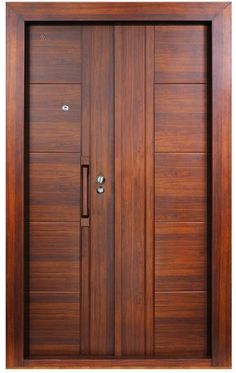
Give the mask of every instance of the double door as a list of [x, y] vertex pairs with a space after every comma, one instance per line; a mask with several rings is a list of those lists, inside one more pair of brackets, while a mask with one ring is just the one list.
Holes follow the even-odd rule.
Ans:
[[26, 40], [25, 197], [25, 280], [24, 353], [27, 358], [133, 357], [182, 358], [205, 358], [210, 355], [210, 246], [210, 179], [208, 170], [210, 154], [209, 139], [210, 128], [208, 104], [209, 100], [208, 24], [198, 23], [131, 23], [31, 22], [26, 27]]

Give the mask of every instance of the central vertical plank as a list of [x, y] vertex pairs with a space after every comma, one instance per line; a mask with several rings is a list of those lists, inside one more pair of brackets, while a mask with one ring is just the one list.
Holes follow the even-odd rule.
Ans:
[[116, 157], [116, 281], [120, 281], [116, 286], [116, 307], [117, 312], [116, 321], [116, 354], [126, 355], [145, 355], [145, 349], [145, 26], [139, 25], [116, 25], [115, 30], [115, 97]]
[[[91, 136], [90, 140], [91, 168], [91, 178], [90, 182], [91, 190], [91, 222], [90, 277], [90, 353], [94, 355], [114, 355], [114, 154], [113, 156], [114, 148], [113, 144], [114, 140], [113, 87], [113, 26], [105, 25], [94, 26], [91, 27], [90, 74], [90, 100]], [[96, 177], [100, 174], [104, 175], [106, 179], [104, 186], [105, 192], [101, 194], [96, 193]]]

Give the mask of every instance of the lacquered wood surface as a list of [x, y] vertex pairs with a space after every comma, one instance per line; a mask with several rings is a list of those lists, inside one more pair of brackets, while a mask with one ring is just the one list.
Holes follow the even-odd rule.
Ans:
[[[7, 367], [72, 367], [150, 367], [157, 368], [230, 367], [230, 348], [230, 76], [229, 29], [230, 7], [228, 3], [132, 4], [61, 4], [49, 3], [44, 7], [37, 2], [29, 4], [14, 3], [8, 4], [8, 56], [13, 62], [8, 70], [8, 131], [8, 230]], [[104, 165], [107, 174], [116, 172], [105, 205], [108, 231], [101, 225], [103, 208], [97, 210], [94, 179]], [[166, 21], [166, 24], [119, 24], [99, 25], [71, 23], [41, 23], [37, 21], [116, 20]], [[89, 175], [87, 213], [81, 215], [85, 200], [81, 204], [81, 165], [85, 165]], [[104, 237], [105, 246], [95, 246], [98, 236]], [[24, 24], [26, 20], [32, 21], [27, 25], [24, 51]], [[60, 109], [68, 101], [70, 109], [67, 113]], [[93, 221], [91, 206], [97, 217]], [[24, 76], [24, 55], [27, 67]], [[211, 95], [211, 80], [215, 89]], [[115, 221], [111, 218], [115, 207]], [[25, 106], [25, 123], [22, 117]], [[187, 24], [175, 22], [185, 20]]]

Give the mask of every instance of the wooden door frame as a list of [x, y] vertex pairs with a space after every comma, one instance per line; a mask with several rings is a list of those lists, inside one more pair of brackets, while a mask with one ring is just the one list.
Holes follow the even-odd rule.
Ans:
[[[7, 3], [7, 193], [7, 368], [104, 368], [117, 367], [128, 368], [132, 367], [153, 368], [209, 368], [214, 367], [227, 368], [231, 366], [231, 2], [203, 3], [77, 3], [35, 3]], [[28, 360], [24, 359], [24, 223], [24, 55], [25, 23], [30, 21], [118, 21], [201, 21], [208, 22], [211, 30], [212, 64], [211, 94], [212, 98], [212, 145], [211, 173], [212, 185], [212, 248], [211, 329], [212, 351], [210, 359], [158, 359], [153, 358], [95, 359], [80, 358], [76, 359], [44, 359]]]

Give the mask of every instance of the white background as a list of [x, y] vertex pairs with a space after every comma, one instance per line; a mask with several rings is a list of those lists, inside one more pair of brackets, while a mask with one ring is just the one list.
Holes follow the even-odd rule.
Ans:
[[[0, 369], [1, 371], [5, 370], [5, 167], [5, 126], [5, 97], [6, 99], [5, 90], [6, 85], [5, 82], [5, 48], [6, 44], [5, 39], [5, 0], [0, 0], [0, 74], [0, 125]], [[232, 191], [236, 186], [236, 149], [236, 133], [234, 129], [234, 121], [236, 117], [236, 91], [234, 86], [233, 88], [233, 103], [232, 101], [233, 115], [232, 120], [233, 144], [232, 148], [233, 152], [233, 184]], [[234, 270], [233, 273], [233, 284], [232, 288], [236, 291], [236, 274], [235, 257], [233, 248], [236, 241], [236, 214], [235, 210], [236, 204], [235, 197], [233, 194], [233, 201], [232, 205], [233, 215], [232, 237], [233, 265]], [[233, 65], [236, 64], [235, 52], [236, 48], [236, 18], [235, 14], [236, 0], [233, 0], [233, 31], [233, 42], [234, 48], [232, 48], [233, 54]], [[235, 315], [233, 318], [233, 342], [235, 341], [236, 330], [235, 329]], [[235, 344], [233, 343], [233, 367], [235, 367], [236, 365], [234, 356], [236, 352]], [[235, 311], [235, 297], [233, 297], [233, 315]], [[235, 84], [235, 71], [233, 71], [233, 81]], [[22, 369], [21, 371], [34, 371], [27, 369], [29, 370]], [[193, 370], [201, 372], [208, 370]], [[44, 369], [43, 372], [51, 370]], [[166, 370], [158, 370], [161, 371], [166, 372]], [[224, 372], [228, 370], [220, 370]], [[162, 0], [163, 3], [166, 0]]]

